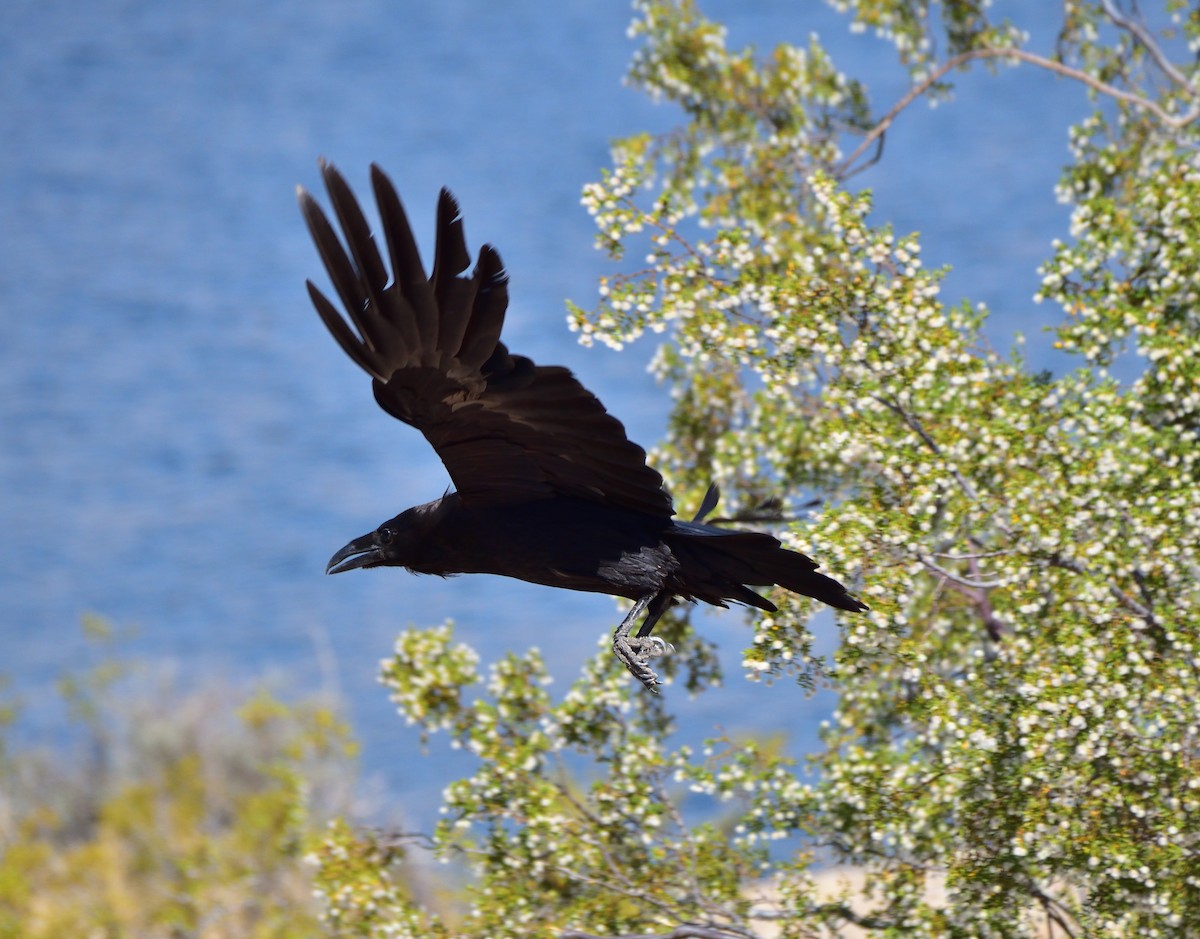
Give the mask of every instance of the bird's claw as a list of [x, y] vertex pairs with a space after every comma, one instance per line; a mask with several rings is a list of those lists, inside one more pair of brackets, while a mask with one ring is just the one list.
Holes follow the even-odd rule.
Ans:
[[656, 636], [634, 637], [614, 636], [613, 649], [617, 657], [638, 680], [652, 693], [657, 693], [657, 685], [661, 683], [657, 675], [647, 662], [652, 659], [674, 651], [673, 645]]

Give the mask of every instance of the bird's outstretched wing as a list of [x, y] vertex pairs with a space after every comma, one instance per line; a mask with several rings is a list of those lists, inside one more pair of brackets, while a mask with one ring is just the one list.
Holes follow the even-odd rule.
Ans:
[[510, 354], [500, 339], [507, 303], [507, 278], [496, 250], [485, 245], [471, 276], [463, 276], [470, 262], [457, 202], [445, 188], [439, 196], [434, 271], [427, 278], [405, 212], [391, 182], [375, 164], [370, 168], [390, 270], [346, 181], [332, 165], [322, 163], [322, 174], [345, 241], [345, 248], [312, 195], [298, 190], [301, 209], [346, 316], [309, 280], [307, 289], [320, 317], [346, 353], [373, 377], [374, 396], [383, 410], [422, 431], [442, 459], [465, 505], [499, 504], [564, 495], [669, 517], [674, 511], [660, 475], [646, 464], [646, 451], [628, 439], [621, 423], [562, 366], [537, 366], [526, 357]]

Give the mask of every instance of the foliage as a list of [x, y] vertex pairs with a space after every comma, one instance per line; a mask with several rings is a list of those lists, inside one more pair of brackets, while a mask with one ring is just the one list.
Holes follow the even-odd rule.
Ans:
[[[1191, 936], [1200, 920], [1200, 327], [1196, 286], [1200, 281], [1200, 93], [1190, 51], [1200, 47], [1200, 13], [1177, 0], [1166, 0], [1154, 28], [1114, 0], [1068, 2], [1054, 55], [1033, 52], [1017, 25], [993, 22], [984, 1], [836, 0], [854, 27], [890, 38], [912, 75], [911, 93], [882, 115], [818, 43], [734, 52], [690, 0], [639, 0], [632, 81], [684, 115], [672, 134], [621, 140], [612, 169], [584, 192], [605, 249], [647, 251], [646, 266], [607, 279], [598, 309], [570, 314], [583, 341], [622, 346], [649, 330], [663, 339], [655, 364], [677, 397], [669, 435], [655, 456], [681, 505], [695, 504], [710, 478], [744, 511], [781, 494], [792, 507], [819, 493], [824, 508], [782, 535], [858, 588], [872, 612], [841, 618], [842, 646], [833, 663], [809, 654], [809, 601], [778, 594], [779, 613], [756, 616], [746, 667], [752, 677], [833, 678], [842, 696], [811, 777], [750, 741], [715, 741], [703, 753], [670, 744], [671, 717], [600, 655], [561, 701], [551, 700], [536, 653], [499, 662], [481, 691], [474, 655], [442, 629], [404, 636], [384, 677], [404, 715], [479, 756], [479, 771], [449, 788], [435, 849], [466, 861], [478, 877], [461, 922], [435, 921], [388, 886], [385, 858], [371, 839], [342, 829], [327, 850], [355, 860], [345, 880], [327, 863], [323, 888], [343, 924], [380, 896], [387, 914], [353, 920], [360, 935], [605, 936], [629, 933], [697, 937], [842, 935], [850, 927], [882, 937]], [[850, 191], [845, 180], [871, 166], [887, 128], [916, 100], [951, 94], [953, 72], [977, 62], [1040, 68], [1078, 82], [1095, 112], [1071, 131], [1073, 154], [1058, 195], [1074, 204], [1071, 231], [1045, 262], [1041, 300], [1061, 311], [1056, 334], [1078, 365], [1060, 376], [1034, 375], [1018, 353], [997, 354], [980, 337], [987, 310], [938, 300], [942, 271], [924, 266], [918, 239], [870, 220], [870, 193]], [[820, 864], [856, 864], [866, 880], [832, 897], [816, 883]], [[1124, 350], [1143, 358], [1128, 381], [1107, 371]], [[701, 662], [702, 643], [675, 657], [679, 669]], [[361, 902], [338, 884], [364, 883]]]
[[[91, 669], [65, 677], [61, 688], [81, 726], [79, 759], [17, 745], [0, 750], [0, 936], [30, 938], [72, 936], [307, 937], [321, 931], [305, 850], [323, 831], [320, 818], [348, 808], [348, 760], [353, 748], [333, 708], [317, 700], [286, 705], [263, 690], [248, 694], [227, 688], [185, 693], [168, 685], [145, 687], [146, 676], [135, 665], [108, 655]], [[107, 643], [112, 632], [101, 620], [88, 620], [91, 636]]]

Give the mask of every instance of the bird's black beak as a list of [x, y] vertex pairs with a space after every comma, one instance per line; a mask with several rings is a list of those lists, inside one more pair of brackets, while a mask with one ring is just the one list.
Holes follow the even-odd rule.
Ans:
[[373, 532], [354, 540], [336, 552], [329, 561], [326, 568], [326, 574], [334, 574], [353, 569], [376, 566], [383, 563], [383, 553]]

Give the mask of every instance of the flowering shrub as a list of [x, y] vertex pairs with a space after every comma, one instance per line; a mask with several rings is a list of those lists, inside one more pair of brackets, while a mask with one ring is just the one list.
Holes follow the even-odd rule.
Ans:
[[[1182, 2], [1166, 2], [1155, 29], [1114, 0], [1067, 2], [1055, 59], [1029, 52], [1017, 26], [990, 21], [986, 2], [838, 0], [854, 25], [888, 35], [912, 73], [912, 92], [881, 116], [814, 38], [806, 49], [782, 45], [765, 57], [726, 49], [723, 31], [686, 0], [638, 0], [632, 81], [685, 116], [671, 135], [632, 137], [615, 146], [613, 168], [583, 193], [603, 246], [616, 257], [645, 249], [645, 264], [606, 279], [596, 309], [570, 308], [580, 339], [620, 347], [649, 331], [662, 341], [654, 366], [676, 395], [669, 435], [653, 456], [682, 506], [696, 504], [710, 478], [719, 482], [733, 511], [783, 497], [782, 521], [815, 492], [823, 508], [780, 532], [871, 604], [870, 613], [841, 617], [842, 646], [832, 663], [813, 657], [806, 625], [812, 601], [777, 592], [778, 613], [756, 614], [745, 666], [751, 678], [833, 679], [841, 700], [809, 776], [762, 744], [716, 740], [703, 752], [667, 746], [670, 715], [600, 654], [561, 701], [552, 699], [535, 652], [496, 664], [482, 692], [475, 657], [442, 630], [405, 636], [383, 676], [405, 716], [479, 755], [479, 771], [449, 788], [435, 850], [465, 860], [476, 877], [461, 921], [440, 921], [380, 885], [388, 872], [369, 838], [342, 829], [330, 843], [343, 872], [324, 888], [346, 916], [360, 901], [337, 884], [367, 883], [363, 905], [385, 897], [389, 912], [358, 921], [369, 935], [749, 937], [838, 935], [848, 928], [886, 936], [1194, 936], [1200, 922], [1200, 573], [1200, 88], [1188, 50], [1200, 47], [1200, 13]], [[1072, 130], [1073, 157], [1058, 193], [1075, 206], [1070, 233], [1045, 263], [1039, 300], [1059, 312], [1058, 341], [1079, 363], [1061, 376], [1034, 375], [1018, 353], [999, 354], [980, 338], [986, 309], [940, 302], [941, 270], [924, 266], [918, 239], [872, 221], [870, 195], [847, 190], [846, 177], [870, 166], [883, 134], [915, 100], [949, 94], [951, 74], [978, 61], [1052, 70], [1092, 96], [1096, 111]], [[699, 689], [712, 678], [706, 650], [677, 618], [682, 643], [674, 664]], [[828, 863], [856, 865], [866, 879], [838, 894], [818, 888], [815, 872]], [[1124, 350], [1145, 358], [1126, 382], [1106, 371]]]

